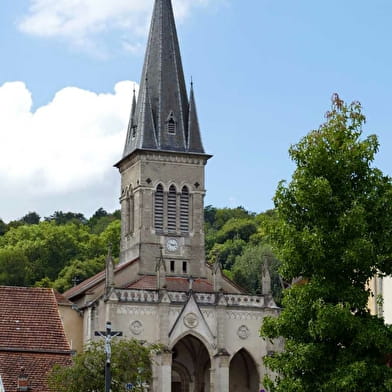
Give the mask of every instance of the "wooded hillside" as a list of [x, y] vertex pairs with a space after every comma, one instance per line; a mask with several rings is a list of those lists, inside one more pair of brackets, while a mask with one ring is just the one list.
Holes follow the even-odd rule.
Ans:
[[[100, 208], [88, 219], [79, 213], [57, 211], [52, 215], [42, 219], [36, 212], [30, 212], [20, 219], [6, 224], [0, 219], [0, 285], [37, 286], [53, 287], [60, 291], [64, 291], [100, 271], [104, 268], [104, 261], [108, 251], [109, 244], [113, 244], [112, 255], [118, 260], [120, 237], [120, 212], [109, 213]], [[278, 262], [271, 251], [265, 229], [274, 219], [274, 211], [257, 214], [248, 211], [241, 207], [232, 209], [207, 206], [205, 212], [206, 258], [210, 263], [219, 262], [227, 275], [251, 293], [255, 294], [261, 292], [261, 267], [263, 263], [268, 263], [272, 276], [274, 294], [279, 301], [280, 295], [280, 282], [277, 272]]]

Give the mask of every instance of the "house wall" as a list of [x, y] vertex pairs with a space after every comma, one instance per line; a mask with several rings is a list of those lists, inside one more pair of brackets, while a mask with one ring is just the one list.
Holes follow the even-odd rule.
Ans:
[[71, 349], [76, 351], [81, 352], [83, 348], [83, 319], [82, 315], [73, 309], [71, 305], [65, 305], [59, 304], [59, 310], [61, 321], [62, 321], [65, 333]]

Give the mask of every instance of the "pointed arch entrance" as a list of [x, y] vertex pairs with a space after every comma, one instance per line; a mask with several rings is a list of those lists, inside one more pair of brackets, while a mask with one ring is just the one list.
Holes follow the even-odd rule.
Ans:
[[177, 342], [173, 348], [172, 363], [172, 383], [171, 392], [210, 392], [210, 371], [211, 363], [209, 354], [204, 344], [196, 337], [192, 335], [187, 335]]
[[237, 352], [231, 360], [230, 363], [229, 376], [230, 374], [230, 383], [229, 392], [258, 392], [260, 380], [259, 379], [259, 375], [256, 364], [251, 356], [245, 349], [241, 349], [241, 350]]

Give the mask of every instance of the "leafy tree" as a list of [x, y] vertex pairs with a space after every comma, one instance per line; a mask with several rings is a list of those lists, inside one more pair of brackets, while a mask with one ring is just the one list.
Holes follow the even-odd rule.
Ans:
[[271, 278], [271, 287], [273, 296], [276, 302], [280, 303], [282, 293], [282, 289], [278, 271], [279, 262], [273, 253], [270, 245], [266, 244], [260, 243], [256, 245], [248, 244], [242, 254], [236, 257], [235, 261], [232, 268], [232, 276], [233, 280], [250, 293], [255, 294], [260, 294], [262, 289], [262, 283], [261, 276], [262, 266], [265, 265], [269, 270]]
[[257, 231], [256, 223], [255, 223], [254, 219], [245, 218], [247, 219], [239, 218], [232, 218], [226, 222], [221, 229], [217, 232], [216, 237], [216, 241], [219, 243], [223, 243], [228, 240], [241, 239], [245, 241], [248, 241], [251, 235]]
[[28, 224], [38, 224], [40, 221], [40, 216], [35, 212], [29, 212], [29, 213], [22, 217], [21, 220], [23, 223]]
[[[73, 361], [73, 365], [68, 367], [55, 366], [49, 376], [49, 385], [51, 390], [59, 392], [94, 392], [103, 390], [104, 382], [104, 371], [105, 362], [104, 345], [102, 341], [97, 342], [93, 342], [87, 346], [84, 352], [76, 355]], [[112, 356], [111, 361], [112, 381], [111, 392], [117, 392], [124, 391], [124, 387], [126, 383], [131, 383], [138, 387], [135, 391], [143, 392], [140, 384], [144, 382], [151, 383], [152, 376], [151, 365], [151, 357], [154, 351], [159, 350], [159, 346], [155, 345], [146, 345], [136, 340], [128, 340], [114, 339], [112, 342]]]
[[[64, 292], [73, 286], [73, 282], [74, 278], [78, 278], [78, 281], [81, 282], [90, 277], [103, 270], [104, 268], [104, 256], [102, 256], [94, 259], [90, 259], [83, 261], [77, 259], [72, 261], [60, 271], [57, 279], [50, 285], [60, 292]], [[45, 281], [42, 283], [47, 284]]]
[[0, 220], [0, 236], [4, 235], [7, 232], [8, 228], [7, 224], [1, 219]]
[[7, 229], [10, 230], [10, 229], [19, 227], [24, 225], [25, 223], [21, 220], [12, 220], [14, 221], [10, 221], [7, 225]]
[[246, 246], [246, 242], [241, 239], [237, 239], [231, 240], [231, 239], [226, 241], [222, 244], [218, 243], [215, 244], [212, 249], [209, 253], [208, 258], [210, 263], [215, 263], [213, 262], [219, 261], [221, 265], [224, 269], [231, 269], [235, 261], [236, 257], [242, 254], [243, 250]]
[[120, 249], [121, 224], [119, 220], [115, 220], [109, 224], [105, 230], [99, 235], [100, 242], [102, 247], [102, 254], [107, 255], [108, 246], [111, 245], [112, 247], [112, 253], [113, 257], [117, 258], [119, 257]]
[[285, 351], [264, 359], [265, 363], [279, 375], [275, 380], [267, 379], [265, 383], [268, 390], [275, 392], [328, 392], [392, 391], [392, 369], [386, 366], [387, 358], [392, 352], [392, 330], [380, 318], [370, 315], [367, 306], [369, 291], [365, 288], [368, 281], [375, 273], [388, 274], [392, 273], [392, 180], [371, 165], [379, 146], [376, 135], [362, 139], [362, 129], [365, 119], [359, 103], [345, 104], [336, 94], [332, 101], [332, 107], [326, 116], [326, 122], [317, 130], [311, 132], [298, 143], [290, 148], [290, 155], [297, 166], [291, 181], [287, 186], [283, 181], [279, 186], [274, 199], [277, 212], [277, 220], [272, 235], [272, 241], [282, 264], [281, 271], [284, 277], [289, 280], [302, 276], [302, 282], [285, 291], [283, 302], [283, 310], [279, 317], [265, 319], [261, 330], [262, 336], [271, 340], [282, 336], [285, 340]]
[[18, 249], [13, 249], [9, 247], [0, 249], [0, 285], [21, 286], [25, 286], [29, 283], [31, 271], [30, 272], [28, 260], [26, 256], [22, 250]]
[[53, 215], [44, 218], [46, 222], [47, 221], [53, 221], [57, 224], [59, 225], [63, 225], [69, 223], [81, 224], [85, 224], [88, 222], [87, 221], [83, 214], [79, 213], [67, 212], [59, 211], [55, 211]]

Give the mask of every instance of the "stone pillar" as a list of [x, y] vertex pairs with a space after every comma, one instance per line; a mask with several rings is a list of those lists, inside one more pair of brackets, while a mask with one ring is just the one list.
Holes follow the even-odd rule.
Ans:
[[230, 357], [229, 353], [225, 350], [221, 350], [213, 357], [211, 365], [211, 392], [229, 392], [229, 375]]
[[153, 369], [153, 385], [152, 392], [167, 392], [171, 391], [171, 383], [172, 361], [172, 352], [168, 350], [165, 350], [158, 354], [157, 353], [153, 361], [154, 364]]

